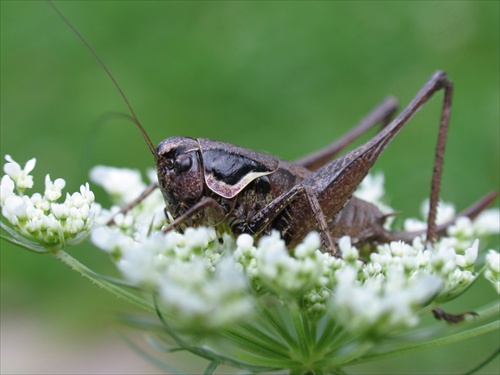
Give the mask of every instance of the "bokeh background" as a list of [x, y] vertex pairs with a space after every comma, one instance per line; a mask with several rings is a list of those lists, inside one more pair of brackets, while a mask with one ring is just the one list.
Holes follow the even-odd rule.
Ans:
[[[118, 80], [154, 143], [173, 135], [208, 137], [272, 153], [286, 159], [293, 159], [320, 148], [348, 130], [387, 95], [396, 95], [404, 106], [436, 69], [445, 70], [456, 85], [442, 188], [443, 199], [454, 202], [461, 209], [491, 190], [499, 190], [499, 1], [353, 2], [184, 2], [57, 1], [57, 5], [97, 51]], [[153, 167], [152, 158], [137, 129], [129, 122], [108, 115], [115, 112], [128, 113], [120, 95], [90, 53], [44, 1], [1, 1], [1, 153], [22, 162], [36, 156], [35, 180], [41, 188], [45, 173], [66, 179], [69, 192], [88, 180], [88, 171], [93, 165], [101, 164], [142, 169]], [[153, 373], [157, 371], [127, 348], [119, 334], [128, 331], [116, 322], [114, 313], [132, 310], [48, 256], [36, 256], [1, 241], [1, 373]], [[386, 151], [373, 170], [385, 172], [391, 205], [409, 215], [417, 215], [421, 201], [428, 195], [442, 94], [438, 94], [414, 119]], [[498, 347], [498, 332], [459, 344], [352, 369], [358, 373], [458, 373], [473, 367]], [[444, 306], [453, 311], [474, 309], [495, 298], [492, 287], [479, 281], [464, 298]], [[70, 250], [73, 255], [100, 272], [115, 272], [107, 257], [87, 244]], [[204, 363], [174, 356], [170, 360], [195, 372], [203, 369]], [[499, 373], [496, 360], [481, 373]], [[498, 238], [491, 246], [499, 249]]]

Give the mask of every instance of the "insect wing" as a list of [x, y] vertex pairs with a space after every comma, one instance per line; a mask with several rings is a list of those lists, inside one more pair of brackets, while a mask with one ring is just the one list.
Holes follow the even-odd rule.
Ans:
[[270, 155], [230, 144], [206, 139], [198, 139], [203, 161], [205, 181], [210, 190], [223, 197], [229, 199], [233, 198], [247, 186], [251, 182], [259, 177], [271, 174], [277, 170], [279, 165], [279, 159]]

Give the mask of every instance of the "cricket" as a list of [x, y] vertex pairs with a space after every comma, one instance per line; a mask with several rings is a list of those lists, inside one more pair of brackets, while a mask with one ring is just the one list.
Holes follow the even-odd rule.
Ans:
[[[157, 188], [161, 190], [165, 203], [165, 211], [170, 213], [174, 220], [164, 227], [164, 232], [188, 226], [212, 225], [236, 235], [247, 233], [257, 238], [274, 230], [279, 231], [289, 248], [293, 248], [312, 230], [320, 234], [325, 251], [339, 256], [337, 241], [346, 234], [359, 246], [395, 241], [409, 242], [424, 232], [388, 231], [383, 225], [388, 216], [373, 205], [352, 195], [384, 150], [413, 116], [439, 91], [444, 92], [430, 191], [430, 207], [427, 219], [426, 241], [432, 244], [458, 216], [475, 217], [497, 197], [496, 191], [489, 193], [446, 223], [436, 225], [436, 218], [445, 148], [452, 104], [453, 84], [444, 71], [435, 71], [411, 101], [393, 120], [399, 102], [394, 98], [388, 98], [375, 108], [354, 128], [338, 140], [320, 150], [294, 161], [286, 161], [269, 154], [210, 139], [177, 136], [164, 139], [156, 148], [138, 118], [131, 104], [115, 78], [93, 48], [81, 34], [50, 1], [53, 9], [87, 47], [112, 81], [124, 100], [154, 159], [159, 183], [153, 183], [134, 201], [122, 208], [124, 214]], [[367, 142], [342, 156], [336, 156], [348, 145], [379, 123], [382, 125], [377, 134]], [[113, 218], [108, 224], [113, 225]]]

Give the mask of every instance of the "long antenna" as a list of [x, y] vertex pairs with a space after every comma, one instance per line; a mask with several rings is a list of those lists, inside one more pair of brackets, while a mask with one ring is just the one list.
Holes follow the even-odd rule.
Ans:
[[115, 86], [124, 100], [133, 118], [149, 148], [152, 153], [156, 158], [157, 155], [156, 148], [155, 148], [145, 130], [139, 120], [134, 110], [126, 96], [115, 78], [101, 59], [97, 53], [82, 35], [59, 10], [53, 3], [51, 0], [46, 0], [56, 13], [68, 26], [77, 36], [85, 45], [89, 51], [90, 51], [112, 81]]

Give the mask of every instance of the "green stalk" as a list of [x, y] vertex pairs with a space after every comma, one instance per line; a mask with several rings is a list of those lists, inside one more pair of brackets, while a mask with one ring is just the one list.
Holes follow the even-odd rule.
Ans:
[[287, 328], [280, 319], [273, 314], [268, 308], [262, 307], [261, 311], [263, 315], [265, 320], [270, 323], [270, 324], [281, 336], [288, 343], [290, 347], [295, 347], [298, 345], [297, 340], [291, 336]]
[[298, 338], [298, 343], [300, 347], [301, 353], [303, 359], [309, 358], [310, 354], [310, 348], [308, 344], [308, 339], [306, 331], [304, 325], [304, 320], [300, 310], [299, 306], [295, 304], [290, 304], [290, 310], [292, 314], [293, 322]]
[[367, 355], [348, 364], [351, 365], [384, 359], [386, 358], [432, 348], [447, 345], [485, 334], [500, 329], [500, 321], [498, 320], [475, 328], [473, 328], [457, 333], [451, 334], [441, 337], [400, 347], [398, 349], [382, 353], [372, 354]]
[[51, 253], [57, 258], [74, 270], [114, 295], [127, 301], [149, 312], [156, 312], [153, 304], [143, 299], [104, 279], [100, 276], [71, 256], [67, 253], [61, 250]]

